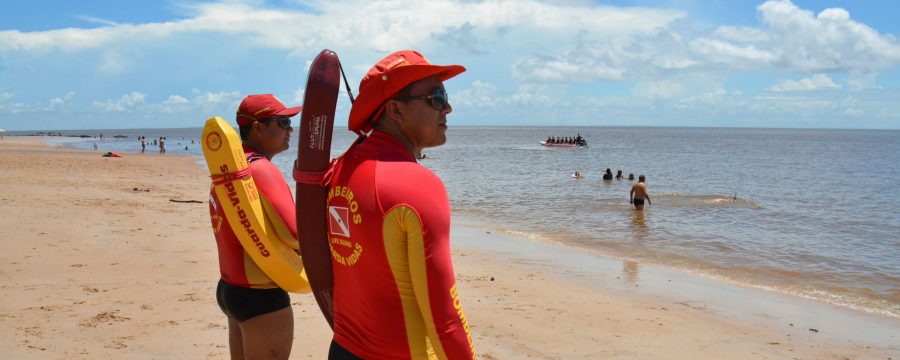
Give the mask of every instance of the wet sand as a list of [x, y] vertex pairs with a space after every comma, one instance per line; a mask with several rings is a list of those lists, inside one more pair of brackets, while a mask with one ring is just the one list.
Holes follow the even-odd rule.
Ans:
[[[218, 277], [217, 258], [207, 210], [208, 177], [194, 157], [128, 154], [121, 158], [102, 158], [99, 153], [44, 146], [41, 138], [6, 137], [0, 143], [0, 227], [6, 248], [0, 255], [0, 359], [173, 359], [228, 359], [226, 321], [215, 303], [214, 289]], [[573, 271], [553, 271], [552, 261], [536, 255], [530, 246], [509, 246], [514, 239], [503, 239], [504, 248], [483, 245], [498, 242], [498, 234], [455, 225], [453, 232], [455, 269], [463, 305], [472, 328], [476, 350], [482, 359], [658, 358], [663, 359], [898, 359], [897, 348], [878, 340], [870, 343], [827, 329], [758, 319], [777, 318], [776, 314], [737, 315], [729, 307], [725, 290], [687, 300], [690, 276], [675, 279], [676, 286], [650, 268], [624, 263], [615, 269], [573, 267]], [[310, 295], [292, 294], [296, 325], [293, 359], [324, 359], [331, 334]], [[625, 291], [623, 286], [645, 285], [661, 289], [656, 292]], [[897, 329], [895, 320], [887, 320], [887, 329]]]

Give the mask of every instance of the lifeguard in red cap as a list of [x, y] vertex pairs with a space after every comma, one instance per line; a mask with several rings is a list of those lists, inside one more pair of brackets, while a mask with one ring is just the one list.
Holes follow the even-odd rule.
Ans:
[[394, 53], [379, 61], [361, 80], [358, 97], [350, 110], [349, 129], [360, 134], [371, 132], [363, 141], [351, 147], [337, 164], [328, 195], [328, 228], [334, 276], [334, 337], [328, 359], [423, 359], [435, 356], [440, 359], [473, 359], [475, 354], [468, 322], [462, 309], [453, 271], [449, 245], [450, 209], [447, 192], [442, 182], [434, 173], [417, 163], [414, 156], [424, 148], [442, 145], [446, 142], [447, 116], [452, 110], [442, 82], [466, 71], [459, 65], [438, 66], [430, 64], [419, 52], [406, 50]]
[[[288, 359], [293, 342], [293, 319], [289, 296], [286, 291], [282, 289], [259, 268], [245, 251], [228, 222], [218, 203], [229, 199], [218, 199], [211, 190], [210, 201], [210, 213], [217, 243], [221, 278], [218, 284], [216, 296], [219, 306], [228, 318], [229, 330], [229, 344], [232, 359]], [[237, 112], [237, 124], [253, 180], [261, 197], [270, 203], [277, 214], [266, 214], [267, 218], [282, 222], [294, 237], [291, 246], [296, 249], [300, 247], [297, 241], [296, 211], [293, 196], [281, 172], [270, 160], [275, 155], [288, 149], [292, 130], [290, 117], [299, 113], [303, 107], [286, 108], [277, 98], [269, 94], [247, 96], [241, 103]]]

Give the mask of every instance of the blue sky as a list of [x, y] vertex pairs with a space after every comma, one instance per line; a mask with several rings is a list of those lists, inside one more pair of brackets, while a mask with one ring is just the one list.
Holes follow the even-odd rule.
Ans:
[[[432, 0], [425, 2], [391, 1], [101, 1], [5, 1], [0, 16], [0, 128], [8, 130], [199, 127], [210, 116], [219, 115], [231, 120], [239, 101], [249, 93], [273, 93], [290, 106], [302, 103], [308, 63], [324, 47], [338, 52], [355, 92], [360, 78], [373, 63], [394, 50], [418, 49], [434, 63], [466, 65], [468, 71], [446, 83], [454, 109], [448, 120], [455, 125], [598, 125], [847, 128], [899, 129], [900, 121], [900, 29], [900, 2], [879, 1], [693, 1], [689, 0], [551, 1], [466, 1]], [[350, 100], [341, 98], [336, 123], [345, 125]]]

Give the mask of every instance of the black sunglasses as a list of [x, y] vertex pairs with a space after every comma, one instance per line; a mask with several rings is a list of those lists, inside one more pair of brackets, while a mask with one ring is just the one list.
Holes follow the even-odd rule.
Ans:
[[267, 123], [271, 121], [276, 121], [278, 126], [283, 129], [287, 130], [291, 129], [291, 119], [288, 117], [273, 117], [269, 118], [266, 118], [259, 121], [262, 122]]
[[435, 89], [431, 95], [415, 96], [401, 96], [394, 98], [394, 100], [403, 101], [423, 99], [429, 99], [432, 107], [439, 111], [441, 111], [449, 104], [448, 97], [444, 89]]

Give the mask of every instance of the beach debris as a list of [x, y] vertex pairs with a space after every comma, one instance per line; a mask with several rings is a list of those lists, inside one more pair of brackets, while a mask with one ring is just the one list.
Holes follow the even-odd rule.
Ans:
[[129, 320], [131, 319], [128, 317], [117, 315], [119, 311], [115, 310], [110, 312], [101, 312], [94, 316], [79, 323], [80, 326], [85, 327], [95, 327], [101, 324], [111, 324], [114, 322], [119, 322]]
[[173, 199], [169, 199], [170, 202], [183, 203], [197, 203], [201, 204], [203, 203], [202, 201], [194, 200], [183, 200]]
[[818, 333], [819, 331], [819, 330], [812, 328], [807, 329], [811, 332]]
[[490, 281], [495, 281], [495, 277], [494, 279], [493, 275], [490, 279]]
[[133, 190], [135, 192], [150, 192], [150, 189], [140, 188], [135, 187]]

